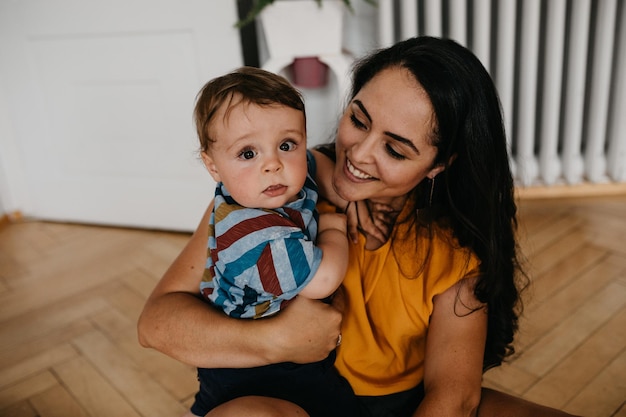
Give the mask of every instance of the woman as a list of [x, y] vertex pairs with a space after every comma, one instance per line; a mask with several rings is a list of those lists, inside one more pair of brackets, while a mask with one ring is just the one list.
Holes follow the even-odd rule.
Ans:
[[[407, 40], [368, 56], [355, 67], [351, 99], [339, 124], [334, 149], [326, 155], [316, 154], [318, 170], [333, 169], [333, 188], [341, 198], [358, 203], [360, 233], [350, 248], [349, 265], [341, 293], [334, 304], [343, 311], [343, 320], [331, 306], [298, 298], [276, 318], [259, 321], [233, 321], [218, 316], [195, 298], [205, 255], [206, 215], [191, 240], [150, 296], [139, 322], [140, 342], [195, 366], [256, 366], [284, 361], [307, 362], [323, 359], [338, 343], [336, 366], [358, 395], [364, 415], [379, 416], [546, 416], [566, 414], [481, 388], [482, 371], [498, 364], [512, 352], [513, 335], [517, 327], [519, 290], [523, 285], [515, 240], [516, 210], [498, 96], [489, 76], [474, 54], [452, 41], [424, 37]], [[243, 397], [216, 408], [208, 415], [303, 415], [304, 411], [293, 404], [271, 398]]]

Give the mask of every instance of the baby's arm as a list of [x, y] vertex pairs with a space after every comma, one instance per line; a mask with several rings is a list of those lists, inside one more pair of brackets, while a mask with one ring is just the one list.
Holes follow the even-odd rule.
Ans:
[[322, 250], [323, 254], [320, 264], [313, 278], [304, 288], [300, 293], [304, 297], [316, 299], [322, 299], [332, 295], [342, 282], [348, 266], [348, 243], [346, 235], [346, 216], [338, 213], [327, 213], [325, 214], [320, 214], [319, 227], [317, 238], [317, 246]]

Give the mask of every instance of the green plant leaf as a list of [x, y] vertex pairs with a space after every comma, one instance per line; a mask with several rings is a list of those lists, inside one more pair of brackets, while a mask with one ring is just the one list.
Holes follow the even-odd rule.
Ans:
[[[258, 0], [254, 2], [252, 7], [245, 17], [234, 24], [234, 27], [239, 28], [239, 29], [247, 25], [256, 19], [256, 18], [262, 11], [266, 7], [272, 4], [276, 0]], [[352, 6], [351, 0], [343, 0], [344, 4], [352, 14], [354, 10]], [[373, 6], [377, 6], [376, 0], [363, 0], [367, 3]], [[322, 7], [322, 0], [315, 0], [319, 7]]]

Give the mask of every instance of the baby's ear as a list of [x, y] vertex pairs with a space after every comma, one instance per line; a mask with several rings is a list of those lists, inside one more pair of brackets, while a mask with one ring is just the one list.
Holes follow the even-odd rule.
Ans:
[[210, 174], [214, 180], [214, 181], [219, 182], [221, 181], [219, 173], [215, 164], [213, 160], [209, 154], [203, 151], [201, 153], [202, 160], [205, 166]]

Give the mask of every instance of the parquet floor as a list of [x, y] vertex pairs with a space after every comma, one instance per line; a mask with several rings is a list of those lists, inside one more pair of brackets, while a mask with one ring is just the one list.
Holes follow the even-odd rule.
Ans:
[[[23, 221], [4, 226], [0, 231], [0, 416], [24, 417], [51, 416], [174, 417], [182, 414], [190, 403], [196, 388], [195, 371], [157, 352], [141, 348], [137, 343], [135, 324], [145, 299], [162, 273], [187, 240], [186, 234], [31, 221]], [[517, 344], [518, 353], [512, 362], [485, 374], [485, 384], [535, 401], [590, 417], [626, 417], [626, 196], [549, 200], [525, 200], [520, 203], [522, 245], [531, 266], [532, 288], [526, 294], [526, 308]]]

